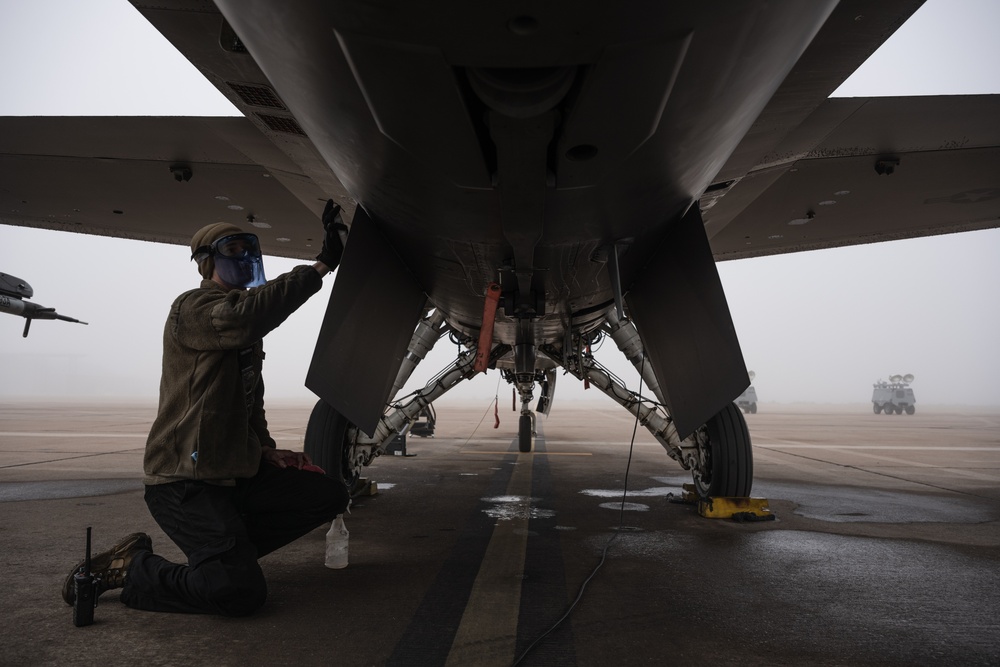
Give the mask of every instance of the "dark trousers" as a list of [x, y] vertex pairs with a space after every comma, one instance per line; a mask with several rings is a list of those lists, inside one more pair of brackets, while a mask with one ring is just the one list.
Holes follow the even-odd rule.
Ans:
[[289, 468], [282, 469], [263, 462], [254, 478], [237, 480], [236, 486], [221, 486], [190, 480], [146, 487], [145, 500], [153, 517], [164, 531], [182, 550], [189, 560], [186, 565], [175, 564], [153, 553], [141, 553], [132, 560], [120, 600], [130, 607], [153, 611], [215, 614], [241, 616], [253, 613], [266, 601], [267, 587], [257, 559], [306, 534], [344, 511], [348, 505], [349, 493], [344, 485], [319, 473]]

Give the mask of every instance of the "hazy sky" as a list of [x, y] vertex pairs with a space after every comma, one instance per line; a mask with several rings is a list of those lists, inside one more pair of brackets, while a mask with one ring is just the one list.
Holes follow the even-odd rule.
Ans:
[[[917, 403], [1000, 405], [1000, 229], [978, 232], [721, 263], [719, 267], [748, 366], [758, 374], [754, 383], [761, 401], [860, 403], [870, 401], [872, 381], [897, 373], [914, 373]], [[21, 338], [23, 319], [0, 313], [0, 397], [127, 397], [153, 401], [158, 385], [163, 321], [173, 297], [200, 281], [185, 247], [0, 226], [0, 271], [26, 279], [36, 291], [33, 301], [86, 321], [90, 326], [36, 320], [27, 339]], [[124, 0], [44, 1], [0, 0], [0, 115], [233, 115], [237, 111]], [[840, 96], [1000, 93], [1000, 2], [989, 0], [931, 0], [836, 93]], [[331, 286], [327, 287], [265, 340], [268, 397], [313, 400], [303, 383]], [[486, 404], [496, 391], [498, 373], [493, 372], [453, 391]], [[444, 340], [414, 376], [421, 383], [451, 360], [454, 348]], [[602, 398], [595, 390], [585, 393], [572, 377], [562, 376], [555, 400]], [[597, 357], [628, 378], [636, 377], [609, 340]], [[264, 267], [271, 278], [295, 265], [294, 261], [268, 257]], [[501, 405], [509, 405], [510, 387], [500, 386]]]

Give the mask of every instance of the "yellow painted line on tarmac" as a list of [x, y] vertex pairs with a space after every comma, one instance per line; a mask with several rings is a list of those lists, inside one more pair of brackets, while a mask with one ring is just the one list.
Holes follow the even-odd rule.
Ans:
[[[480, 667], [507, 666], [514, 662], [522, 582], [528, 530], [529, 512], [524, 512], [522, 516], [497, 521], [446, 662], [446, 667], [463, 667], [474, 664]], [[527, 455], [519, 454], [506, 493], [510, 496], [529, 498], [531, 494], [532, 465]]]
[[[546, 446], [581, 446], [585, 445], [625, 447], [629, 446], [629, 441], [625, 440], [611, 441], [612, 440], [593, 441], [573, 439], [562, 439], [558, 440], [552, 439], [545, 439]], [[496, 444], [497, 440], [473, 440], [463, 444], [476, 444], [487, 445]], [[636, 445], [643, 445], [662, 446], [657, 441], [639, 441], [637, 438]]]
[[[533, 452], [529, 453], [518, 453], [522, 456], [582, 456], [592, 456], [591, 452]], [[508, 450], [502, 451], [480, 450], [460, 450], [460, 454], [477, 454], [504, 455], [514, 453]]]

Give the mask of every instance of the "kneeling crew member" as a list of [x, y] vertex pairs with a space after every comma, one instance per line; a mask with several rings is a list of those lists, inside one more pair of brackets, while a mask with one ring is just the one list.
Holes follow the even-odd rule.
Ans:
[[[338, 266], [343, 249], [339, 231], [346, 231], [336, 205], [329, 201], [323, 216], [326, 239], [314, 265], [300, 267], [265, 283], [258, 238], [224, 222], [201, 228], [191, 240], [192, 257], [204, 279], [199, 287], [181, 294], [173, 303], [164, 329], [162, 371], [158, 412], [147, 441], [144, 462], [145, 500], [153, 518], [189, 559], [186, 565], [175, 564], [153, 553], [150, 536], [135, 532], [92, 560], [92, 570], [99, 576], [97, 593], [121, 587], [121, 601], [132, 608], [155, 611], [247, 616], [263, 606], [268, 590], [258, 559], [312, 531], [346, 509], [350, 494], [342, 482], [302, 468], [312, 463], [304, 453], [278, 449], [268, 431], [263, 402], [262, 339], [322, 287], [322, 277]], [[71, 574], [62, 588], [65, 601], [72, 605], [75, 596]]]

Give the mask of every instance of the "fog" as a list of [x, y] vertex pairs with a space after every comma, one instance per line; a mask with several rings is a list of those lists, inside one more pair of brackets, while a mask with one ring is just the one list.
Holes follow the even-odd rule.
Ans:
[[[911, 372], [918, 404], [1000, 406], [1000, 354], [996, 345], [1000, 324], [1000, 230], [975, 232], [721, 263], [719, 269], [749, 369], [756, 371], [755, 387], [762, 402], [862, 403], [870, 400], [873, 381]], [[24, 319], [0, 313], [0, 400], [125, 399], [152, 401], [157, 394], [163, 322], [173, 298], [200, 281], [185, 247], [0, 225], [0, 271], [28, 280], [36, 292], [33, 301], [90, 324], [34, 321], [29, 338], [21, 338]], [[234, 109], [125, 2], [20, 2], [0, 1], [1, 115], [227, 115]], [[932, 0], [836, 93], [841, 96], [1000, 93], [1000, 43], [991, 32], [1000, 24], [1000, 7], [996, 3]], [[265, 378], [270, 399], [315, 400], [303, 383], [332, 282], [328, 277], [323, 290], [266, 339]], [[455, 389], [455, 396], [488, 404], [495, 394], [506, 404], [511, 391], [493, 371]], [[444, 339], [418, 370], [407, 389], [422, 383], [454, 358], [454, 347]], [[637, 389], [636, 377], [609, 339], [596, 355]], [[601, 399], [596, 390], [586, 391], [570, 376], [560, 377], [555, 401]], [[271, 278], [297, 264], [294, 260], [266, 257], [265, 269]]]

